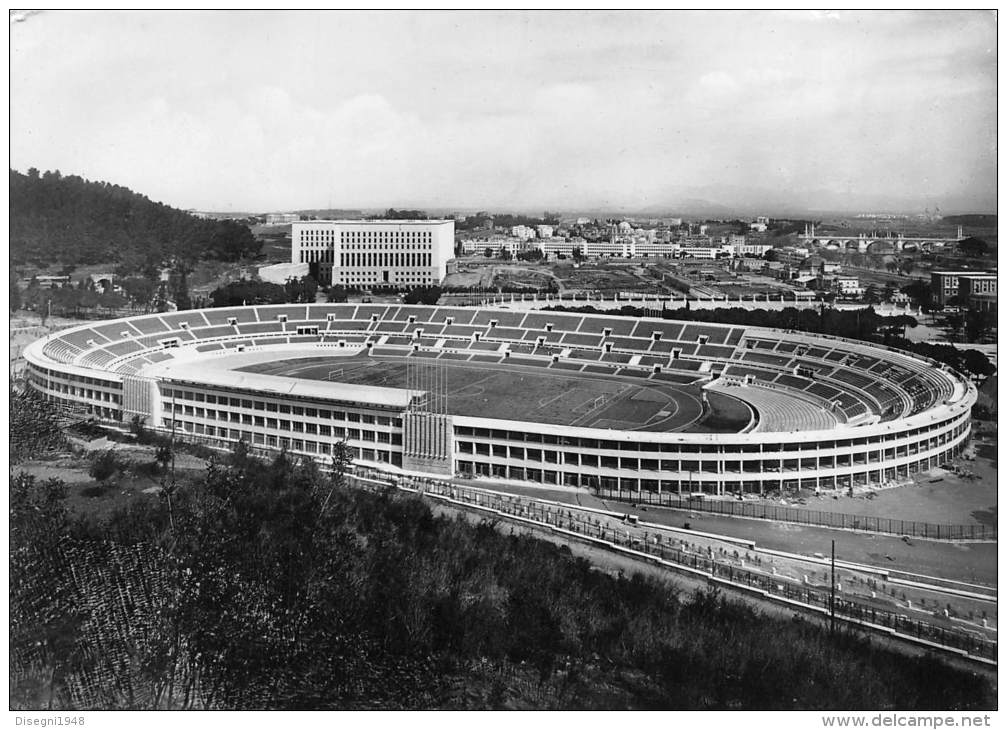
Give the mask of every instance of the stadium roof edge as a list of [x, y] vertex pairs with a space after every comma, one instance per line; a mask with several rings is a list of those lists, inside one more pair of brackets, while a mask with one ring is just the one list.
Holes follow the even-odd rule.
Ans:
[[203, 385], [237, 388], [245, 388], [261, 392], [343, 402], [364, 403], [392, 408], [405, 408], [413, 397], [421, 392], [403, 389], [340, 383], [327, 381], [307, 380], [283, 376], [207, 368], [205, 363], [190, 363], [164, 362], [144, 368], [141, 375], [145, 377], [157, 377], [164, 380], [189, 381]]

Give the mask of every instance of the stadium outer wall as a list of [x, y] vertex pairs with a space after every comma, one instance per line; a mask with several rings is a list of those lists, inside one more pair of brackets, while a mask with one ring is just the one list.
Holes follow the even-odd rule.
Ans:
[[[728, 331], [744, 330], [737, 345], [760, 338], [805, 348], [816, 344], [837, 353], [917, 370], [910, 394], [931, 386], [947, 395], [920, 412], [891, 420], [839, 426], [823, 431], [716, 434], [611, 430], [416, 412], [417, 392], [224, 371], [199, 366], [206, 359], [233, 352], [239, 341], [248, 352], [277, 347], [317, 355], [346, 353], [389, 340], [382, 327], [400, 333], [412, 325], [460, 313], [479, 329], [491, 317], [527, 315], [460, 308], [336, 305], [284, 305], [180, 312], [81, 325], [32, 343], [26, 350], [28, 383], [45, 397], [66, 408], [82, 410], [101, 421], [122, 426], [139, 417], [152, 429], [226, 449], [241, 439], [260, 452], [286, 450], [327, 463], [335, 443], [346, 440], [356, 463], [398, 472], [444, 476], [463, 474], [544, 486], [563, 485], [637, 492], [722, 494], [797, 488], [842, 488], [887, 482], [942, 465], [959, 455], [968, 443], [975, 388], [966, 378], [932, 362], [864, 343], [769, 329], [704, 324], [695, 328], [717, 339], [729, 340]], [[585, 331], [587, 323], [626, 327], [626, 318], [550, 312], [548, 332]], [[643, 319], [638, 327], [675, 330], [684, 338], [691, 326], [669, 320]], [[471, 333], [469, 338], [443, 338], [432, 348], [461, 350], [480, 339]], [[712, 369], [723, 371], [732, 360], [711, 359]], [[494, 341], [493, 325], [484, 326], [482, 342]], [[556, 347], [542, 363], [556, 362]], [[660, 340], [640, 338], [639, 347]], [[257, 322], [254, 340], [246, 333]], [[607, 326], [601, 344], [611, 341]], [[229, 312], [227, 326], [217, 324]]]

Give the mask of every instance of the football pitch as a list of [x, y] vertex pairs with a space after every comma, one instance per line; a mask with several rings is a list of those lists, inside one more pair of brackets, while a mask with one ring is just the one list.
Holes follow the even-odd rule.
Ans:
[[[647, 383], [616, 377], [597, 377], [569, 371], [554, 371], [543, 368], [483, 363], [439, 361], [439, 365], [445, 368], [447, 384], [447, 411], [454, 415], [620, 430], [671, 431], [686, 430], [704, 415], [697, 386]], [[236, 368], [241, 371], [298, 378], [393, 388], [406, 388], [407, 359], [362, 354], [357, 356], [294, 358], [257, 363]], [[429, 362], [420, 360], [418, 365], [429, 367]]]

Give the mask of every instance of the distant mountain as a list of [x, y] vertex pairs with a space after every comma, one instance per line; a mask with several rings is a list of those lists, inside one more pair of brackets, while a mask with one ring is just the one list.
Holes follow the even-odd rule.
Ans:
[[296, 214], [321, 219], [361, 219], [366, 217], [364, 212], [359, 209], [336, 209], [329, 208], [325, 209], [309, 209], [292, 211]]
[[993, 214], [963, 214], [961, 215], [952, 215], [943, 217], [944, 222], [957, 225], [980, 228], [997, 228], [998, 216]]
[[10, 169], [10, 255], [12, 264], [114, 264], [126, 273], [148, 270], [174, 258], [236, 260], [241, 257], [256, 254], [259, 246], [246, 225], [234, 221], [202, 219], [184, 211], [151, 200], [122, 186], [105, 182], [89, 181], [77, 176], [62, 176], [58, 171], [41, 174], [33, 168], [25, 174]]

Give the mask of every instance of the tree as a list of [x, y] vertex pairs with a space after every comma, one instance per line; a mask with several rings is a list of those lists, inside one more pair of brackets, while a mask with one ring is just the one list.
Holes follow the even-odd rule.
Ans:
[[486, 247], [484, 250], [484, 257], [487, 258], [492, 258], [494, 255], [493, 249], [490, 247]]
[[155, 461], [164, 471], [172, 461], [174, 456], [172, 446], [168, 443], [161, 443], [155, 451]]
[[945, 321], [952, 333], [952, 337], [955, 339], [959, 339], [964, 325], [964, 316], [960, 314], [956, 313], [947, 316]]
[[932, 307], [932, 291], [930, 285], [921, 280], [917, 280], [902, 287], [901, 291], [907, 295], [924, 309], [929, 311]]
[[348, 300], [346, 289], [340, 285], [331, 285], [326, 292], [326, 298], [329, 303], [344, 303]]
[[436, 305], [442, 293], [441, 287], [436, 286], [430, 287], [418, 287], [411, 290], [403, 297], [404, 304], [413, 304]]
[[248, 280], [243, 278], [238, 281], [229, 283], [214, 290], [210, 295], [214, 307], [237, 306], [259, 304], [275, 304], [288, 303], [288, 292], [284, 287], [274, 283]]
[[996, 371], [996, 369], [989, 360], [987, 356], [977, 350], [969, 349], [962, 352], [962, 368], [977, 378], [984, 378], [993, 375]]
[[585, 260], [583, 253], [582, 247], [578, 245], [572, 248], [572, 257], [575, 262], [581, 262]]
[[989, 335], [996, 326], [996, 316], [988, 310], [984, 311], [970, 309], [965, 313], [964, 329], [967, 340], [971, 342], [979, 342]]
[[88, 473], [94, 479], [103, 484], [117, 473], [121, 468], [121, 464], [115, 451], [111, 449], [107, 449], [98, 453], [93, 459]]
[[284, 286], [287, 301], [299, 303], [315, 303], [317, 291], [318, 286], [316, 281], [309, 276], [305, 276], [298, 279], [288, 279]]
[[157, 287], [154, 281], [145, 277], [128, 277], [120, 280], [119, 284], [132, 304], [137, 307], [149, 309], [153, 299]]
[[9, 308], [12, 313], [21, 308], [22, 300], [20, 287], [17, 276], [14, 269], [10, 269], [10, 276]]
[[989, 246], [984, 240], [974, 237], [968, 237], [958, 242], [958, 251], [971, 258], [980, 258], [986, 255], [989, 250]]
[[877, 286], [874, 284], [869, 284], [864, 292], [863, 299], [865, 302], [873, 304], [881, 302], [881, 296]]
[[504, 261], [509, 261], [513, 259], [513, 255], [509, 249], [502, 247], [500, 250], [499, 258]]
[[192, 308], [192, 304], [188, 290], [187, 278], [188, 270], [188, 266], [183, 263], [178, 263], [169, 278], [169, 288], [171, 292], [172, 299], [175, 303], [178, 310], [187, 310]]

